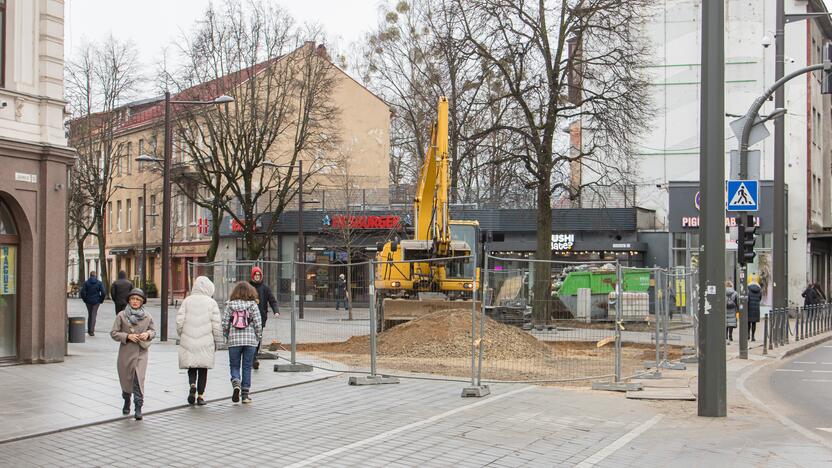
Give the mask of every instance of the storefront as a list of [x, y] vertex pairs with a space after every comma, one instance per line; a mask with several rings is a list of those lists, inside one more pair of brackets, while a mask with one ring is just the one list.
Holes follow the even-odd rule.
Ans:
[[[671, 266], [687, 266], [697, 269], [699, 262], [700, 197], [698, 182], [670, 182], [669, 187], [669, 225], [672, 237], [672, 245]], [[748, 267], [749, 278], [757, 281], [763, 289], [763, 306], [770, 306], [773, 292], [772, 242], [773, 220], [773, 181], [761, 181], [760, 205], [761, 209], [754, 215], [757, 225], [756, 258]], [[726, 216], [725, 264], [726, 278], [736, 284], [738, 272], [736, 232], [736, 217]]]
[[18, 267], [17, 258], [19, 239], [13, 217], [4, 202], [0, 198], [0, 359], [14, 359], [17, 354], [18, 329], [17, 324], [17, 291], [16, 284]]

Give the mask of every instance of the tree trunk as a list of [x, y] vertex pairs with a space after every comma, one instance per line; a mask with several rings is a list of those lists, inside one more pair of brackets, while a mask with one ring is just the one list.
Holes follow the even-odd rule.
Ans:
[[108, 267], [106, 253], [106, 235], [104, 229], [104, 216], [98, 216], [96, 223], [98, 245], [100, 268], [99, 277], [105, 286], [105, 294], [108, 294], [110, 281], [109, 280]]
[[84, 243], [85, 239], [76, 239], [76, 247], [78, 251], [78, 283], [83, 282], [86, 275], [85, 266], [86, 266], [85, 262]]
[[264, 243], [260, 241], [257, 234], [253, 232], [248, 232], [250, 233], [246, 233], [246, 239], [247, 254], [248, 260], [257, 260], [261, 254]]
[[212, 219], [211, 228], [211, 241], [206, 255], [207, 259], [206, 262], [214, 262], [218, 249], [220, 240], [220, 225], [222, 221], [222, 208], [211, 210]]
[[533, 263], [534, 269], [533, 274], [534, 280], [533, 325], [547, 325], [551, 317], [551, 263], [551, 253], [552, 213], [551, 198], [548, 184], [539, 184], [538, 189], [537, 220], [537, 244], [535, 259], [541, 261]]

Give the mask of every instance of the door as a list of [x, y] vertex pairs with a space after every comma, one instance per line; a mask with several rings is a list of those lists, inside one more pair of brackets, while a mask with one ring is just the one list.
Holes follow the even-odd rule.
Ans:
[[17, 260], [18, 246], [18, 236], [14, 221], [6, 205], [0, 199], [0, 359], [10, 358], [14, 359], [17, 355], [18, 330], [17, 329], [18, 315], [16, 287], [18, 266]]

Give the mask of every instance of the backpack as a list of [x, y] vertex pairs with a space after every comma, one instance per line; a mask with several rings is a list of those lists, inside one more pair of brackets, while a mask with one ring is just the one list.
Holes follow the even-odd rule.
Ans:
[[240, 310], [236, 309], [232, 311], [231, 318], [231, 324], [233, 328], [238, 329], [247, 329], [250, 323], [250, 318], [249, 314], [247, 310]]

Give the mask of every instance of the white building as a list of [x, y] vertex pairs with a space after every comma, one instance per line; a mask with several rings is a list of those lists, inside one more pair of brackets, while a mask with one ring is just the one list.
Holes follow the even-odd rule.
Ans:
[[[657, 112], [637, 151], [638, 175], [636, 194], [637, 206], [656, 210], [658, 223], [671, 230], [675, 220], [670, 218], [669, 183], [676, 181], [699, 181], [699, 128], [701, 41], [701, 0], [665, 0], [657, 3], [647, 26], [647, 32], [654, 45], [654, 56], [650, 68], [653, 86], [653, 102]], [[802, 304], [800, 295], [808, 280], [819, 281], [827, 291], [830, 285], [830, 245], [825, 237], [832, 228], [830, 208], [832, 153], [832, 107], [829, 96], [820, 95], [821, 73], [796, 78], [785, 87], [785, 130], [786, 178], [788, 194], [788, 249], [789, 301]], [[775, 60], [774, 41], [775, 19], [775, 2], [728, 0], [726, 10], [725, 63], [725, 112], [731, 114], [744, 114], [750, 105], [774, 80]], [[832, 22], [825, 18], [788, 23], [785, 30], [785, 73], [822, 61], [823, 44], [832, 39]], [[773, 180], [773, 136], [751, 148], [762, 150], [761, 179]], [[769, 231], [756, 243], [763, 251], [752, 270], [761, 274], [770, 273], [771, 236]], [[826, 12], [822, 0], [786, 0], [786, 13]], [[726, 177], [730, 150], [737, 149], [738, 143], [727, 124], [735, 118], [726, 117]], [[774, 108], [773, 99], [764, 105], [761, 114], [766, 114]], [[684, 242], [684, 234], [670, 239], [676, 247]], [[731, 268], [734, 251], [729, 251], [726, 265]], [[694, 232], [692, 243], [695, 248], [697, 237]]]

